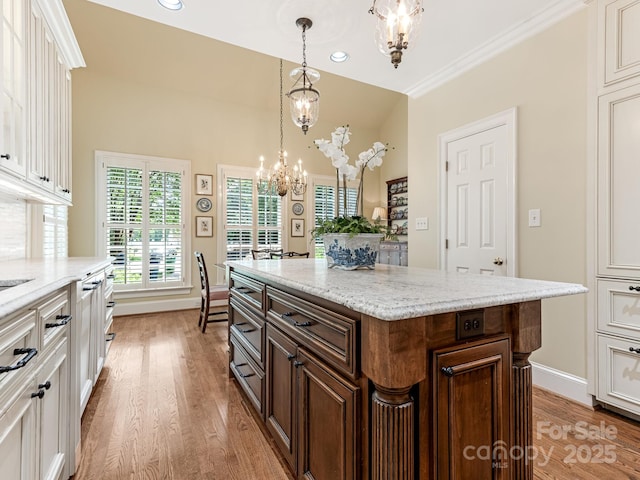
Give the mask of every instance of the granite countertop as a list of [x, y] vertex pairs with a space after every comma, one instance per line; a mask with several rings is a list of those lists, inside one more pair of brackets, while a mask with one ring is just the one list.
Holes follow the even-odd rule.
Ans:
[[0, 319], [17, 311], [29, 305], [52, 292], [73, 282], [83, 279], [92, 273], [109, 265], [111, 261], [109, 257], [71, 257], [56, 259], [24, 259], [3, 261], [0, 270], [0, 282], [9, 280], [24, 279], [29, 279], [30, 281], [0, 291]]
[[265, 279], [345, 306], [357, 312], [390, 321], [462, 310], [529, 301], [552, 297], [584, 293], [588, 290], [580, 284], [564, 283], [517, 278], [455, 273], [412, 267], [405, 267], [377, 264], [375, 270], [343, 271], [328, 269], [324, 259], [284, 260], [231, 261], [227, 264], [236, 270], [258, 275]]

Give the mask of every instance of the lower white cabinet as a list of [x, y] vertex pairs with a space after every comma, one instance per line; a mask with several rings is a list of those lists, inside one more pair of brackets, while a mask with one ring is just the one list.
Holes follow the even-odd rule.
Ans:
[[637, 385], [640, 380], [640, 341], [636, 341], [599, 334], [598, 339], [598, 359], [599, 363], [598, 382], [598, 399], [608, 404], [625, 410], [640, 416], [640, 390]]

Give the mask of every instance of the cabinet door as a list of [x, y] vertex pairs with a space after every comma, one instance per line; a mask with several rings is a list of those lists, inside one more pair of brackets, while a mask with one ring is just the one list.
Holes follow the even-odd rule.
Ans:
[[598, 388], [597, 395], [598, 399], [606, 403], [626, 410], [640, 416], [640, 390], [637, 385], [640, 380], [640, 340], [625, 340], [605, 335], [598, 335], [598, 379], [597, 384]]
[[360, 391], [358, 387], [347, 382], [328, 366], [314, 359], [300, 349], [297, 356], [298, 396], [298, 478], [321, 480], [350, 480], [356, 478], [359, 464], [359, 451], [357, 447], [358, 431], [358, 423], [357, 408]]
[[34, 391], [34, 383], [32, 379], [22, 386], [18, 397], [11, 405], [1, 406], [2, 410], [9, 408], [0, 418], [0, 470], [3, 480], [33, 480], [36, 476], [35, 468], [36, 462], [36, 401], [30, 396]]
[[[495, 341], [455, 350], [447, 349], [435, 352], [434, 401], [436, 419], [434, 425], [435, 466], [436, 472], [434, 478], [488, 480], [510, 478], [509, 459], [505, 454], [511, 446], [510, 425], [510, 384], [511, 368], [509, 339]], [[488, 459], [487, 450], [492, 454]]]
[[294, 472], [296, 467], [296, 407], [295, 368], [297, 345], [271, 325], [267, 325], [266, 346], [267, 367], [266, 371], [267, 383], [266, 416], [266, 425], [279, 449]]
[[640, 189], [637, 182], [640, 177], [640, 136], [637, 132], [637, 126], [640, 122], [640, 84], [600, 97], [598, 127], [599, 132], [598, 169], [598, 266], [600, 275], [633, 278], [640, 278], [640, 248], [637, 241], [640, 236], [640, 223], [638, 215], [638, 205], [640, 205]]
[[96, 294], [93, 290], [82, 291], [80, 317], [76, 321], [81, 324], [77, 327], [79, 330], [78, 344], [79, 350], [80, 389], [80, 414], [83, 413], [90, 396], [93, 385], [93, 358], [95, 355], [95, 343], [92, 332], [97, 328], [92, 325], [92, 308], [94, 308]]
[[17, 174], [21, 177], [25, 177], [26, 121], [26, 83], [27, 17], [30, 2], [25, 0], [3, 0], [2, 21], [0, 28], [1, 55], [2, 75], [0, 75], [2, 113], [0, 117], [0, 168]]
[[37, 376], [37, 386], [42, 398], [38, 399], [39, 407], [39, 424], [40, 428], [39, 437], [39, 479], [61, 479], [66, 466], [68, 442], [68, 390], [69, 386], [68, 371], [68, 343], [65, 337], [56, 347], [51, 356], [44, 360], [42, 369]]
[[599, 14], [598, 24], [604, 26], [601, 36], [600, 41], [604, 43], [600, 48], [601, 55], [605, 58], [599, 63], [604, 64], [604, 82], [605, 86], [640, 75], [640, 2], [636, 0], [617, 0], [610, 2], [600, 2], [598, 16]]

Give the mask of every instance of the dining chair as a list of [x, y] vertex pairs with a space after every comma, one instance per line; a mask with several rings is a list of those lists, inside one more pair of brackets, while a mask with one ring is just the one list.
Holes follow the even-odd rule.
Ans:
[[270, 258], [272, 259], [301, 258], [309, 258], [310, 253], [308, 252], [295, 252], [292, 251], [288, 252], [271, 252], [270, 254]]
[[252, 256], [254, 260], [265, 259], [270, 259], [272, 253], [277, 254], [283, 254], [283, 249], [260, 248], [262, 249], [251, 249]]
[[[228, 285], [210, 285], [205, 261], [202, 252], [194, 252], [199, 269], [201, 288], [201, 299], [200, 316], [198, 325], [202, 330], [204, 334], [208, 323], [228, 321], [229, 292]], [[210, 312], [211, 302], [215, 301], [224, 301], [224, 305], [217, 306], [225, 310]]]

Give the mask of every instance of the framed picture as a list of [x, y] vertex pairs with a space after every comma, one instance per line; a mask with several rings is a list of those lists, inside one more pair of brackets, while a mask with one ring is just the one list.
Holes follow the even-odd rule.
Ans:
[[304, 194], [302, 194], [298, 195], [291, 191], [291, 200], [294, 201], [304, 201]]
[[196, 216], [196, 237], [213, 237], [213, 217], [209, 216]]
[[213, 195], [213, 176], [204, 174], [196, 174], [196, 195]]
[[305, 236], [304, 229], [304, 219], [292, 219], [291, 222], [291, 237], [303, 237]]

